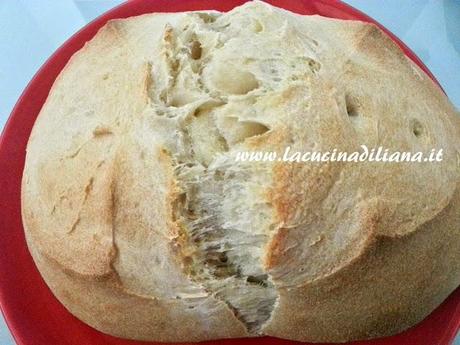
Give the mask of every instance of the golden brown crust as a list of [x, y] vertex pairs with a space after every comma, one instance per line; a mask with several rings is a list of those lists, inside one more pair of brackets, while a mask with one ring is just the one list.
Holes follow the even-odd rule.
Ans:
[[[147, 73], [144, 62], [132, 63], [121, 34], [119, 22], [111, 22], [69, 62], [56, 82], [35, 126], [28, 147], [28, 158], [23, 179], [22, 196], [23, 219], [29, 247], [41, 274], [56, 296], [74, 315], [100, 331], [121, 337], [144, 340], [155, 339], [159, 341], [193, 341], [244, 336], [248, 333], [227, 305], [207, 293], [183, 274], [179, 260], [174, 257], [174, 239], [177, 235], [176, 225], [170, 221], [174, 190], [166, 190], [164, 195], [162, 184], [171, 187], [174, 183], [170, 156], [153, 140], [145, 144], [129, 134], [133, 114], [140, 114], [147, 103], [145, 86]], [[73, 115], [71, 108], [78, 107], [78, 117], [70, 131], [64, 124]], [[94, 104], [81, 103], [89, 100], [84, 95], [86, 87], [93, 88]], [[151, 270], [163, 271], [164, 276], [159, 281], [153, 280]], [[132, 265], [140, 265], [144, 269], [139, 271]], [[81, 86], [72, 88], [77, 79]], [[42, 151], [44, 146], [49, 146], [49, 151]], [[137, 244], [134, 252], [129, 248]], [[170, 280], [169, 287], [164, 277]], [[105, 54], [102, 60], [98, 54]], [[87, 73], [86, 78], [79, 73]]]
[[[406, 58], [391, 40], [376, 27], [368, 25], [357, 33], [351, 55], [346, 57], [333, 87], [316, 85], [319, 94], [309, 101], [310, 112], [323, 114], [317, 123], [310, 120], [301, 130], [306, 137], [315, 137], [316, 149], [324, 152], [332, 147], [351, 152], [361, 143], [370, 147], [383, 146], [402, 151], [416, 151], [431, 147], [444, 148], [444, 162], [433, 165], [420, 163], [396, 164], [363, 163], [358, 166], [352, 163], [290, 164], [278, 164], [275, 168], [274, 187], [269, 193], [282, 227], [273, 236], [266, 249], [265, 265], [278, 287], [279, 299], [271, 320], [264, 329], [265, 334], [302, 341], [337, 342], [385, 336], [400, 332], [426, 317], [442, 300], [458, 286], [459, 220], [458, 165], [455, 157], [459, 149], [458, 130], [460, 121], [456, 112], [436, 85]], [[423, 124], [425, 133], [415, 141], [399, 131], [411, 131], [408, 120], [413, 116]], [[349, 111], [349, 101], [358, 118], [352, 118], [352, 131], [342, 121], [341, 112]], [[342, 93], [343, 103], [337, 100], [338, 111], [327, 103]], [[294, 149], [303, 152], [309, 149], [298, 140]], [[399, 98], [393, 94], [392, 87], [408, 93]], [[328, 113], [321, 112], [321, 106], [329, 109]]]
[[37, 252], [30, 246], [35, 262], [47, 284], [62, 304], [78, 318], [98, 330], [118, 337], [142, 340], [154, 340], [167, 342], [174, 338], [179, 342], [210, 340], [218, 338], [232, 338], [245, 336], [246, 332], [242, 324], [233, 322], [234, 317], [230, 310], [223, 304], [214, 305], [213, 301], [206, 302], [199, 308], [215, 308], [217, 317], [196, 309], [184, 301], [173, 299], [159, 299], [152, 296], [139, 296], [125, 290], [120, 283], [115, 273], [103, 280], [97, 279], [88, 279], [67, 271], [63, 266]]
[[[422, 320], [458, 286], [458, 277], [455, 272], [460, 268], [457, 255], [460, 249], [457, 238], [459, 234], [458, 223], [460, 219], [458, 210], [460, 206], [460, 194], [457, 190], [452, 201], [438, 216], [421, 226], [414, 232], [401, 238], [379, 236], [369, 243], [365, 250], [345, 268], [329, 276], [309, 282], [302, 286], [281, 288], [279, 302], [271, 322], [264, 331], [269, 335], [296, 340], [320, 342], [343, 342], [355, 339], [366, 339], [391, 335], [402, 331]], [[303, 312], [292, 313], [295, 309]]]

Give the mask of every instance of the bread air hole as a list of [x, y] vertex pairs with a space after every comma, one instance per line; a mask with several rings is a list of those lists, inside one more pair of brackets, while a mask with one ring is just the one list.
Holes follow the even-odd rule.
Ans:
[[270, 128], [263, 124], [255, 121], [242, 121], [235, 117], [225, 117], [219, 121], [219, 129], [223, 136], [226, 140], [228, 144], [232, 145], [243, 141], [247, 139], [255, 136], [259, 136], [264, 134], [270, 130]]
[[212, 114], [212, 110], [205, 108], [199, 108], [194, 112], [193, 116], [184, 131], [187, 135], [191, 149], [193, 153], [193, 158], [201, 164], [206, 167], [210, 164], [217, 154], [224, 152], [228, 150], [228, 145], [224, 137], [221, 135], [216, 127]]
[[257, 89], [260, 86], [258, 81], [254, 75], [251, 72], [238, 69], [232, 66], [220, 66], [215, 72], [213, 76], [213, 83], [217, 89], [224, 93], [236, 95], [243, 95], [248, 93], [253, 90]]
[[262, 275], [254, 276], [251, 275], [246, 278], [246, 281], [249, 283], [257, 284], [265, 287], [267, 284], [268, 276], [265, 274]]
[[321, 64], [317, 61], [313, 59], [308, 59], [308, 65], [311, 71], [315, 74], [320, 71], [321, 67]]
[[253, 27], [252, 28], [255, 33], [259, 33], [263, 31], [264, 29], [264, 28], [260, 21], [258, 20], [254, 20], [253, 25]]
[[207, 23], [207, 24], [215, 22], [215, 21], [220, 14], [216, 13], [209, 13], [197, 12], [196, 15], [198, 17], [205, 23]]
[[354, 96], [346, 95], [345, 98], [346, 110], [349, 117], [354, 118], [352, 117], [357, 117], [359, 114], [358, 109], [359, 111], [359, 104]]
[[418, 138], [422, 136], [424, 131], [423, 125], [417, 119], [413, 119], [411, 122], [411, 127], [413, 135]]
[[202, 53], [202, 49], [201, 44], [199, 41], [195, 40], [190, 44], [190, 55], [193, 60], [197, 60], [201, 59]]

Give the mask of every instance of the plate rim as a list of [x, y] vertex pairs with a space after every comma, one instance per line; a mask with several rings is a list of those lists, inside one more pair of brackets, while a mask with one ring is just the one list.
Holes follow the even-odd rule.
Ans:
[[[63, 67], [67, 64], [72, 55], [82, 47], [85, 42], [92, 38], [103, 25], [108, 21], [115, 18], [125, 18], [126, 16], [120, 14], [129, 8], [134, 8], [139, 7], [148, 0], [131, 0], [122, 3], [107, 11], [88, 23], [76, 32], [54, 51], [41, 66], [24, 89], [14, 106], [3, 128], [0, 138], [0, 158], [6, 158], [10, 155], [7, 149], [11, 135], [10, 135], [17, 123], [21, 106], [25, 103], [25, 99], [32, 93], [32, 89], [41, 86], [36, 82], [47, 71], [54, 68], [56, 75], [52, 78], [51, 85], [47, 92], [49, 92], [55, 80], [61, 72]], [[426, 66], [409, 47], [395, 35], [381, 24], [361, 11], [343, 2], [336, 0], [315, 0], [310, 2], [322, 3], [324, 5], [338, 7], [363, 21], [374, 23], [390, 36], [392, 40], [398, 44], [402, 49], [407, 57], [416, 63], [440, 88], [445, 93], [441, 86], [435, 77]], [[0, 310], [12, 337], [16, 343], [20, 345], [25, 344], [20, 338], [15, 327], [13, 327], [10, 323], [6, 305], [9, 304], [3, 298], [4, 284], [0, 284]], [[446, 340], [446, 344], [454, 338], [460, 326], [460, 288], [457, 288], [448, 299], [453, 295], [458, 295], [458, 300], [454, 314], [459, 316], [457, 319], [451, 319], [450, 324], [445, 327], [451, 331], [444, 333]], [[60, 59], [61, 69], [51, 65]], [[267, 0], [268, 3], [275, 3], [279, 4], [283, 0]], [[23, 170], [25, 154], [23, 152], [21, 165]], [[194, 0], [184, 0], [183, 3], [193, 4]], [[247, 0], [237, 0], [239, 6]], [[62, 55], [67, 55], [71, 52], [67, 59], [62, 59]], [[4, 215], [4, 210], [0, 207], [0, 216]], [[35, 265], [32, 258], [29, 253], [29, 259], [35, 267]], [[35, 115], [34, 123], [38, 116], [39, 110]], [[169, 0], [173, 2], [177, 3], [181, 0]], [[19, 210], [19, 217], [21, 217], [21, 210]], [[309, 0], [302, 0], [298, 2], [304, 2]], [[3, 202], [5, 197], [0, 197]], [[452, 333], [451, 337], [446, 333]], [[44, 102], [42, 102], [40, 108], [43, 106]]]

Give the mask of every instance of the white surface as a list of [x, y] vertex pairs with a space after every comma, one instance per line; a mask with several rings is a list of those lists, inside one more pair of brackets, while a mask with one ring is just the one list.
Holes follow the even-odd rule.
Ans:
[[[121, 0], [0, 0], [0, 130], [4, 124], [21, 92], [38, 69], [51, 54], [69, 37], [89, 21], [114, 6], [122, 2]], [[440, 82], [455, 105], [460, 109], [460, 0], [345, 0], [350, 4], [366, 13], [380, 22], [405, 42], [424, 62]], [[0, 345], [12, 345], [13, 341], [0, 315]], [[460, 345], [460, 336], [455, 344]]]

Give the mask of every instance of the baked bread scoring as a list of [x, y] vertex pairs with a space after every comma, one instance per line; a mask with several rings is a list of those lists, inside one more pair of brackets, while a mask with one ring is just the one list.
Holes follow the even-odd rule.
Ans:
[[[125, 338], [160, 341], [191, 341], [265, 335], [311, 342], [339, 342], [395, 334], [422, 320], [460, 284], [460, 202], [459, 181], [460, 117], [445, 95], [381, 30], [371, 24], [295, 14], [260, 2], [250, 2], [227, 13], [197, 12], [146, 15], [111, 21], [71, 59], [55, 83], [33, 129], [28, 145], [22, 188], [22, 212], [28, 246], [42, 276], [55, 295], [73, 315], [102, 332]], [[288, 146], [297, 151], [357, 151], [362, 144], [372, 147], [381, 146], [397, 151], [426, 151], [443, 148], [443, 161], [434, 163], [328, 162], [319, 163], [235, 162], [235, 152], [257, 150], [281, 152]]]

